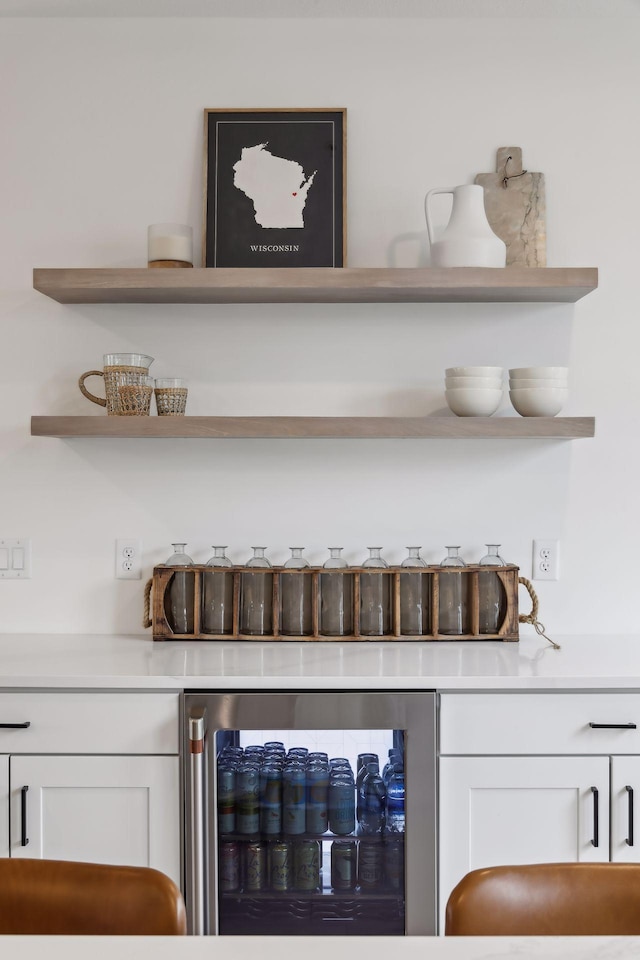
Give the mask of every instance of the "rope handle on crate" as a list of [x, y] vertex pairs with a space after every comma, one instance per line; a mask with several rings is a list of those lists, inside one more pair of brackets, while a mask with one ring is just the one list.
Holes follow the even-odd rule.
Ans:
[[153, 577], [146, 582], [144, 590], [144, 602], [143, 623], [143, 627], [146, 629], [152, 627], [152, 622], [150, 610], [151, 604], [151, 594], [153, 583]]
[[554, 649], [560, 649], [560, 645], [549, 638], [545, 632], [545, 626], [538, 618], [539, 603], [537, 595], [531, 582], [525, 577], [519, 576], [518, 582], [526, 587], [532, 602], [532, 609], [528, 615], [519, 614], [519, 622], [532, 624], [538, 635], [543, 637], [552, 645]]

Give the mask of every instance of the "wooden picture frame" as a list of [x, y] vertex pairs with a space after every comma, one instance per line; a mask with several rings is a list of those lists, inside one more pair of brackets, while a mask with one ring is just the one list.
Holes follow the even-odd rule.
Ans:
[[204, 196], [203, 267], [343, 267], [346, 263], [346, 108], [224, 109], [207, 108], [204, 112]]

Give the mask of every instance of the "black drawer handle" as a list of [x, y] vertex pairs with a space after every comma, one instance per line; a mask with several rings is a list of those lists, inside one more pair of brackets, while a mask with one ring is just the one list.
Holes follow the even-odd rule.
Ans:
[[22, 822], [21, 827], [21, 845], [24, 847], [29, 844], [29, 840], [27, 836], [27, 793], [30, 788], [26, 785], [21, 788], [21, 818]]
[[30, 721], [19, 723], [0, 723], [0, 729], [25, 729], [30, 727]]
[[591, 789], [593, 796], [593, 836], [591, 843], [596, 849], [599, 845], [599, 793], [596, 787], [592, 786]]
[[596, 723], [590, 722], [589, 725], [592, 729], [636, 729], [637, 727], [636, 723], [630, 722], [631, 723], [615, 724], [616, 723], [606, 724]]
[[634, 792], [631, 786], [627, 785], [625, 788], [628, 796], [628, 836], [625, 841], [626, 845], [633, 846], [634, 844], [634, 812], [633, 808], [634, 800]]

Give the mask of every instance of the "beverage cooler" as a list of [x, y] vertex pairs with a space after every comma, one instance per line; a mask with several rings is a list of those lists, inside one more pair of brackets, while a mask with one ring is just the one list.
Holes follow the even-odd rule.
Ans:
[[431, 692], [342, 692], [225, 693], [187, 692], [184, 697], [186, 777], [186, 894], [190, 933], [199, 934], [242, 935], [432, 935], [436, 933], [435, 693]]

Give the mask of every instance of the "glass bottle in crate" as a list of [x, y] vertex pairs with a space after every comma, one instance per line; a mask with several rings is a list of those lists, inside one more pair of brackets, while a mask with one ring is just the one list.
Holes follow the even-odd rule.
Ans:
[[439, 564], [443, 568], [447, 568], [447, 572], [441, 572], [439, 576], [439, 623], [438, 630], [440, 634], [449, 635], [461, 635], [469, 632], [468, 595], [468, 577], [460, 572], [453, 572], [452, 568], [463, 568], [467, 566], [464, 561], [459, 555], [459, 546], [447, 546], [448, 556]]
[[268, 635], [272, 633], [273, 611], [273, 573], [259, 568], [267, 568], [271, 571], [271, 564], [265, 556], [266, 547], [253, 547], [254, 555], [246, 564], [252, 570], [243, 572], [241, 576], [240, 607], [240, 632], [249, 635]]
[[[506, 612], [507, 602], [505, 588], [497, 574], [489, 571], [482, 571], [478, 573], [479, 634], [496, 634], [504, 619]], [[488, 553], [480, 559], [479, 564], [484, 567], [497, 567], [506, 566], [506, 563], [499, 554], [499, 544], [486, 544]]]
[[323, 566], [324, 571], [320, 576], [320, 634], [327, 636], [347, 636], [353, 634], [353, 574], [342, 572], [349, 567], [346, 561], [341, 557], [342, 547], [329, 547], [330, 556]]
[[[418, 572], [406, 572], [400, 573], [400, 628], [402, 635], [413, 636], [421, 636], [430, 632], [430, 576]], [[409, 555], [402, 563], [402, 567], [418, 568], [427, 566], [426, 562], [420, 557], [420, 547], [408, 547]]]
[[[312, 634], [312, 577], [306, 574], [281, 572], [280, 577], [280, 631], [283, 636], [307, 636]], [[309, 563], [302, 555], [303, 547], [291, 547], [292, 556], [284, 565], [285, 569], [303, 569], [309, 567]]]
[[165, 610], [169, 624], [173, 632], [177, 634], [188, 634], [194, 632], [194, 581], [195, 575], [193, 571], [180, 570], [179, 568], [193, 566], [193, 560], [185, 552], [186, 543], [173, 543], [174, 554], [166, 561], [166, 566], [177, 568], [173, 574], [169, 583], [165, 605]]
[[[366, 572], [360, 574], [360, 634], [364, 636], [383, 636], [391, 633], [391, 577], [387, 574]], [[381, 547], [369, 547], [370, 556], [361, 564], [365, 568], [388, 568], [388, 564], [381, 555]]]
[[231, 634], [233, 630], [233, 572], [223, 569], [232, 566], [231, 561], [225, 555], [226, 546], [213, 546], [214, 554], [207, 562], [206, 566], [213, 569], [204, 571], [202, 576], [203, 590], [202, 623], [202, 632], [212, 634]]

